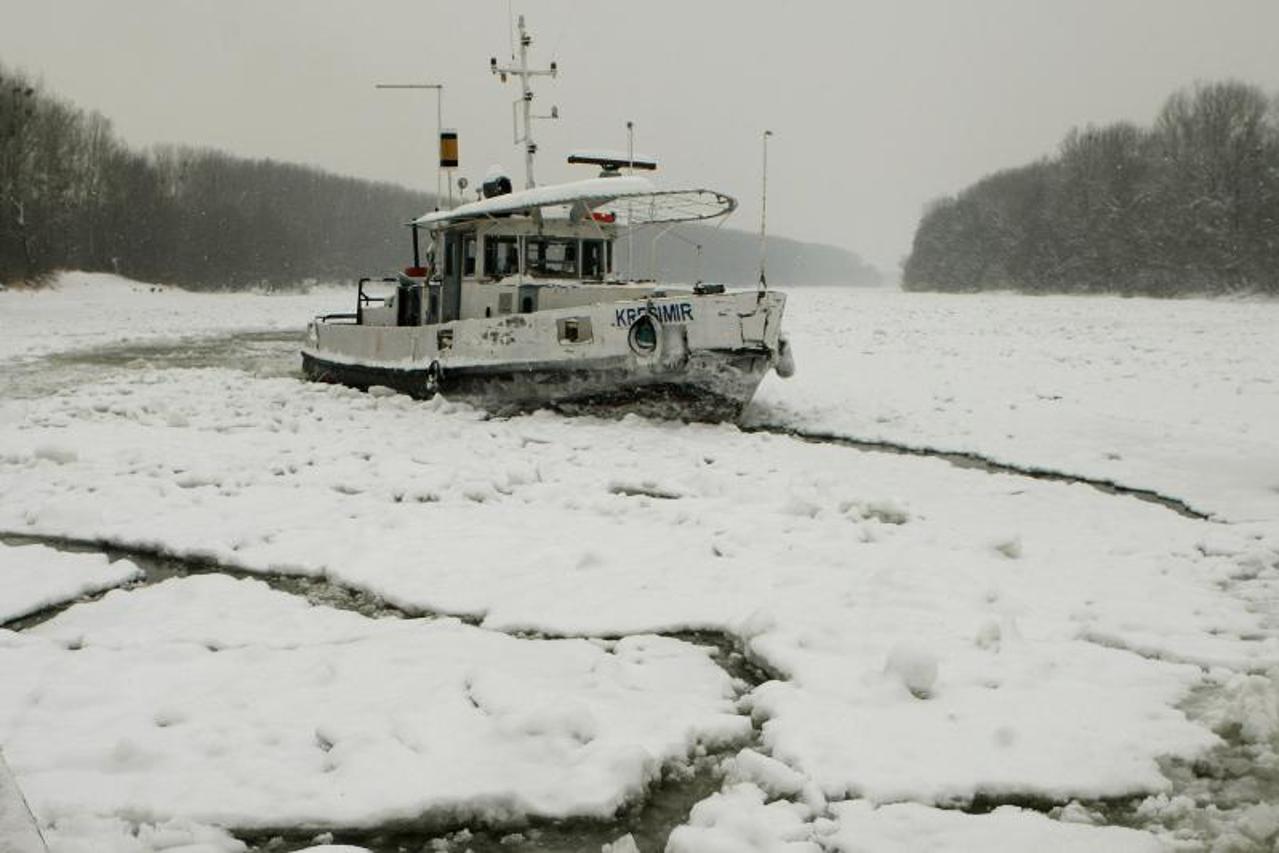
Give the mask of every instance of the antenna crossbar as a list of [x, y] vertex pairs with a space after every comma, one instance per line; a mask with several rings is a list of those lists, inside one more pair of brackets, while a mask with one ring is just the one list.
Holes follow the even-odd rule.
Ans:
[[519, 51], [518, 65], [500, 66], [496, 58], [491, 58], [490, 63], [491, 72], [498, 75], [504, 83], [509, 75], [518, 77], [521, 85], [521, 98], [514, 103], [514, 107], [522, 113], [522, 134], [517, 131], [515, 135], [516, 144], [523, 143], [525, 151], [526, 175], [526, 188], [533, 188], [535, 184], [533, 169], [533, 161], [537, 147], [532, 135], [532, 119], [558, 118], [558, 111], [553, 107], [551, 114], [543, 116], [532, 115], [532, 102], [534, 97], [530, 82], [532, 78], [544, 76], [556, 77], [558, 72], [557, 64], [552, 61], [547, 69], [530, 68], [528, 62], [528, 49], [532, 42], [532, 36], [526, 31], [524, 15], [518, 17]]

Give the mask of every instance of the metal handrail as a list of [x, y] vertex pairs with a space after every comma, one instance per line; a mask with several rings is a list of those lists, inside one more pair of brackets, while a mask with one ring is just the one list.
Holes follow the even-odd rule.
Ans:
[[371, 296], [364, 293], [364, 287], [366, 283], [376, 281], [384, 283], [398, 284], [398, 279], [394, 277], [363, 277], [358, 280], [357, 291], [357, 306], [354, 318], [357, 324], [363, 324], [363, 313], [365, 306], [374, 304], [385, 305], [390, 297], [386, 296]]

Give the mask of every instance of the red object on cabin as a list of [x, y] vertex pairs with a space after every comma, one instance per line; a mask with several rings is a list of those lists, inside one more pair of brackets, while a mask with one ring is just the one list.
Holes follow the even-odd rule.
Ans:
[[418, 266], [411, 266], [405, 268], [404, 272], [406, 276], [413, 277], [424, 277], [427, 275], [428, 271], [426, 267]]
[[616, 214], [612, 212], [592, 212], [592, 217], [595, 221], [605, 223], [612, 223], [616, 221]]

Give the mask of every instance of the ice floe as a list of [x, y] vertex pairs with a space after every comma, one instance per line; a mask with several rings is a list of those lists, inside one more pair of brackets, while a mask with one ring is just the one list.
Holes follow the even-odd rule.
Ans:
[[0, 543], [0, 623], [7, 622], [65, 602], [128, 582], [140, 575], [140, 569], [127, 559], [112, 561], [104, 555], [93, 553], [69, 553], [39, 544], [11, 546]]
[[1279, 518], [1279, 385], [1273, 377], [1279, 305], [1274, 301], [1055, 296], [1027, 297], [1014, 294], [906, 294], [885, 290], [818, 288], [801, 290], [786, 305], [789, 337], [803, 344], [803, 369], [785, 383], [770, 376], [760, 388], [752, 419], [823, 432], [980, 454], [1000, 461], [1111, 480], [1181, 498], [1202, 511], [1238, 521]]
[[[1075, 822], [1075, 801], [1146, 797], [1149, 826], [1169, 837], [1193, 822], [1167, 762], [1190, 767], [1242, 739], [1259, 766], [1273, 756], [1279, 538], [1271, 479], [1275, 393], [1257, 326], [1274, 307], [1198, 302], [1194, 312], [1141, 301], [923, 297], [818, 291], [792, 301], [805, 342], [804, 384], [763, 388], [757, 417], [804, 429], [943, 447], [1165, 491], [1228, 523], [1202, 521], [1089, 487], [958, 468], [942, 460], [867, 453], [732, 427], [533, 415], [499, 421], [443, 399], [421, 402], [221, 369], [85, 368], [51, 394], [0, 399], [0, 532], [104, 541], [258, 572], [326, 578], [377, 595], [405, 611], [466, 619], [377, 620], [309, 605], [252, 582], [205, 576], [108, 594], [24, 633], [0, 633], [0, 657], [20, 675], [0, 697], [0, 738], [43, 826], [70, 845], [75, 820], [131, 820], [127, 833], [177, 820], [188, 826], [372, 825], [416, 814], [608, 816], [674, 764], [709, 746], [733, 744], [722, 791], [699, 804], [669, 849], [908, 849], [912, 837], [958, 848], [1145, 849], [1154, 836]], [[115, 325], [84, 319], [82, 335], [39, 337], [79, 316], [75, 299], [53, 295], [56, 323], [34, 294], [0, 294], [2, 306], [24, 305], [14, 357], [170, 331], [174, 312], [210, 334], [245, 321], [197, 296], [116, 288]], [[654, 632], [718, 631], [765, 673], [762, 685], [733, 680], [704, 649]], [[1259, 803], [1220, 819], [1232, 834], [1267, 841], [1270, 815]], [[1008, 808], [969, 814], [954, 808], [1005, 799], [1056, 805], [1054, 816]]]
[[0, 633], [0, 668], [7, 676], [0, 702], [0, 733], [34, 810], [47, 821], [82, 813], [156, 822], [177, 818], [240, 828], [296, 826], [370, 826], [397, 820], [501, 819], [519, 815], [605, 817], [640, 797], [667, 764], [747, 737], [750, 722], [735, 712], [733, 685], [702, 649], [662, 637], [634, 635], [607, 645], [580, 640], [522, 640], [448, 620], [378, 620], [308, 605], [255, 581], [213, 575], [175, 579], [71, 609], [23, 634]]

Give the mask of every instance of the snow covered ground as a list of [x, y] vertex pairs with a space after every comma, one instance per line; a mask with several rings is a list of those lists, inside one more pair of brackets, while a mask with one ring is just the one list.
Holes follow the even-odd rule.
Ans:
[[[465, 618], [379, 620], [311, 605], [249, 581], [206, 576], [111, 592], [24, 632], [0, 632], [0, 742], [55, 850], [239, 849], [223, 828], [371, 826], [414, 815], [437, 821], [604, 815], [641, 797], [662, 770], [722, 748], [726, 783], [671, 836], [669, 850], [1047, 849], [1153, 849], [1215, 837], [1262, 846], [1279, 834], [1279, 810], [1258, 796], [1194, 803], [1183, 776], [1227, 753], [1251, 780], [1279, 767], [1279, 462], [1276, 303], [922, 296], [866, 291], [794, 290], [787, 308], [800, 371], [789, 383], [769, 378], [750, 417], [773, 426], [977, 453], [1006, 462], [1106, 479], [1184, 499], [1214, 521], [1081, 485], [959, 468], [939, 459], [880, 454], [721, 426], [534, 415], [496, 420], [465, 406], [307, 384], [287, 375], [137, 361], [71, 364], [51, 356], [74, 348], [255, 329], [300, 328], [311, 314], [344, 309], [350, 296], [201, 296], [75, 276], [57, 293], [0, 293], [4, 361], [26, 365], [0, 402], [0, 532], [113, 542], [262, 573], [319, 576], [374, 593], [412, 613]], [[55, 587], [47, 548], [0, 550], [0, 601], [78, 597], [106, 563], [83, 562], [79, 584]], [[705, 649], [660, 632], [721, 631], [775, 677], [756, 685], [729, 678]]]

